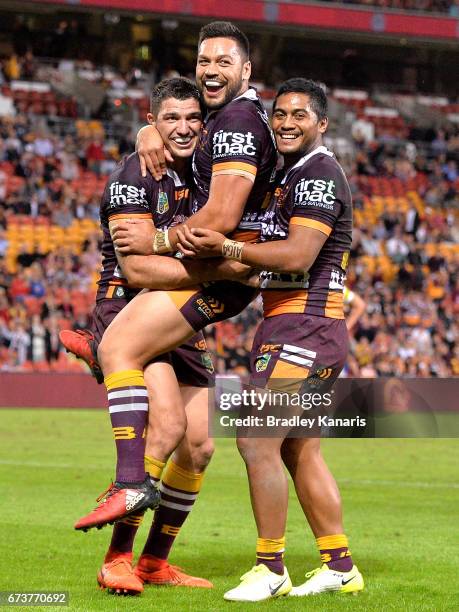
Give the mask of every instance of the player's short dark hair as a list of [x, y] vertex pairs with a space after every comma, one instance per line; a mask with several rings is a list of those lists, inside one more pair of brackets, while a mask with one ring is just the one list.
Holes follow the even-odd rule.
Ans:
[[182, 77], [173, 77], [175, 78], [166, 79], [157, 84], [152, 91], [150, 101], [150, 109], [152, 114], [156, 115], [163, 101], [170, 98], [175, 98], [179, 100], [185, 100], [190, 98], [194, 98], [200, 103], [201, 101], [200, 94], [195, 84], [189, 79]]
[[230, 38], [237, 42], [240, 50], [245, 57], [246, 62], [249, 58], [250, 48], [247, 36], [236, 26], [232, 23], [227, 21], [214, 21], [202, 27], [200, 30], [198, 48], [204, 40], [217, 37]]
[[323, 87], [318, 83], [309, 79], [301, 78], [291, 78], [281, 84], [278, 90], [273, 103], [273, 111], [275, 111], [277, 100], [280, 96], [287, 93], [302, 93], [306, 94], [310, 97], [312, 110], [316, 113], [319, 121], [328, 117], [328, 101]]

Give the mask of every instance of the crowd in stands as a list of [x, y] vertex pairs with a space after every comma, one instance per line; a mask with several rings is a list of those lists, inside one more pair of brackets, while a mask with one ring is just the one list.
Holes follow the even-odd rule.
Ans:
[[[355, 129], [351, 146], [341, 157], [354, 196], [355, 226], [348, 285], [366, 301], [366, 312], [351, 332], [351, 352], [345, 374], [356, 376], [440, 376], [459, 375], [459, 169], [459, 130], [452, 126], [432, 133], [428, 141], [416, 144], [410, 139], [416, 135], [406, 126], [408, 140], [396, 139], [392, 128], [380, 125], [370, 139]], [[120, 157], [134, 149], [130, 136], [113, 146], [108, 144], [100, 121], [75, 121], [75, 131], [62, 138], [52, 131], [47, 123], [33, 115], [21, 114], [0, 118], [0, 368], [4, 371], [44, 370], [82, 370], [84, 365], [64, 353], [57, 336], [60, 329], [88, 327], [100, 264], [99, 199], [107, 176]], [[208, 344], [214, 355], [217, 372], [248, 373], [248, 355], [261, 310], [258, 300], [237, 318], [208, 329]]]

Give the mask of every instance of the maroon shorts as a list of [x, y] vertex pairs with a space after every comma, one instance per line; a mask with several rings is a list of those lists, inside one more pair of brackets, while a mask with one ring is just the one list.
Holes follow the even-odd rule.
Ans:
[[241, 313], [258, 294], [258, 290], [234, 281], [217, 281], [219, 282], [204, 283], [198, 286], [166, 292], [185, 318], [195, 331], [199, 331], [210, 324], [228, 319]]
[[250, 360], [251, 380], [252, 385], [293, 393], [304, 392], [309, 389], [316, 389], [322, 391], [329, 389], [340, 373], [346, 361], [349, 345], [347, 328], [344, 320], [301, 314], [281, 314], [264, 319], [258, 328], [253, 343]]
[[[178, 348], [155, 358], [151, 362], [164, 362], [172, 365], [176, 374], [177, 379], [180, 384], [201, 387], [215, 387], [215, 375], [211, 356], [207, 349], [206, 342], [203, 333], [199, 332]], [[101, 300], [97, 302], [92, 314], [91, 330], [98, 344], [101, 340], [104, 332], [114, 318], [129, 301], [123, 298], [111, 298]]]

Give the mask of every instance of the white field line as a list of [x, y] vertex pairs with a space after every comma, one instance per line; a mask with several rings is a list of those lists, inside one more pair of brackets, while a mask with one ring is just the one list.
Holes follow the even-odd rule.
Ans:
[[[337, 480], [339, 484], [351, 484], [369, 486], [394, 486], [410, 488], [448, 489], [459, 489], [459, 483], [447, 483], [412, 481], [380, 480], [354, 479], [341, 478]], [[33, 461], [17, 461], [5, 459], [0, 459], [0, 465], [19, 467], [52, 468], [63, 469], [82, 469], [76, 464], [58, 464]], [[101, 464], [97, 466], [91, 465], [85, 465], [83, 469], [107, 469], [108, 465]]]

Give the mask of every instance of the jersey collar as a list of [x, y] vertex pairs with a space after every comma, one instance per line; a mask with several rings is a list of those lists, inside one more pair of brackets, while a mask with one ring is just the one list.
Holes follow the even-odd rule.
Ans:
[[183, 185], [183, 181], [182, 181], [177, 173], [172, 169], [168, 167], [167, 168], [167, 176], [169, 176], [174, 182], [175, 187], [180, 187]]
[[310, 159], [314, 156], [318, 154], [324, 154], [328, 156], [333, 157], [333, 152], [328, 149], [323, 144], [315, 149], [298, 160], [298, 162], [290, 168], [282, 179], [281, 184], [284, 184], [289, 175], [295, 170], [303, 165]]

